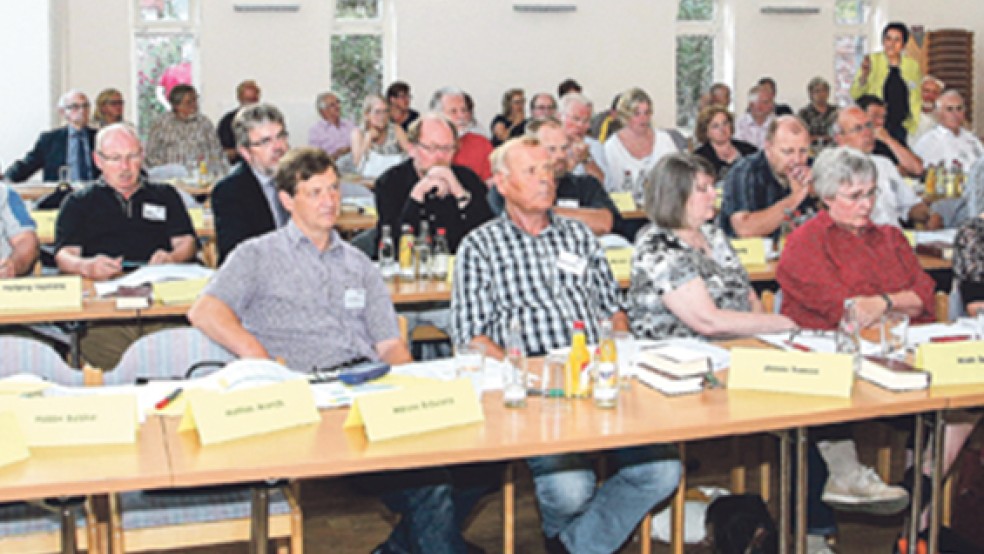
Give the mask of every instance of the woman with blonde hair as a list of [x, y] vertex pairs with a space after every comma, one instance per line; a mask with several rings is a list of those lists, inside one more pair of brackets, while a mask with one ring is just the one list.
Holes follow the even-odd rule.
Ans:
[[525, 111], [525, 96], [523, 90], [518, 88], [510, 88], [503, 94], [502, 103], [502, 111], [493, 118], [491, 125], [492, 137], [491, 141], [494, 146], [498, 146], [510, 138], [521, 136], [525, 133], [526, 116]]
[[95, 107], [93, 118], [97, 128], [102, 128], [115, 123], [119, 123], [123, 122], [123, 108], [124, 104], [122, 93], [118, 90], [114, 88], [107, 88], [100, 92], [96, 98]]

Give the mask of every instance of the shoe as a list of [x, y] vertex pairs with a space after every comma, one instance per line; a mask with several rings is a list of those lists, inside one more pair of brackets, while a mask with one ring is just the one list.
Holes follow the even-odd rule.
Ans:
[[903, 487], [886, 485], [871, 467], [860, 466], [859, 468], [845, 475], [830, 475], [825, 485], [822, 500], [830, 506], [841, 510], [886, 515], [898, 513], [908, 505], [909, 497], [908, 493]]
[[807, 535], [807, 543], [806, 554], [837, 554], [837, 552], [828, 541], [826, 537], [822, 535]]

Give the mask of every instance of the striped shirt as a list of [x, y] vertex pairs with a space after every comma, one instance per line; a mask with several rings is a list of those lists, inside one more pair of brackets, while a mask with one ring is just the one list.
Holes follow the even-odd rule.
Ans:
[[469, 233], [461, 243], [456, 258], [451, 306], [452, 337], [456, 344], [463, 344], [478, 336], [486, 336], [499, 345], [504, 345], [511, 319], [516, 316], [522, 325], [524, 345], [528, 355], [543, 355], [551, 349], [569, 346], [573, 321], [580, 320], [585, 323], [588, 341], [597, 341], [599, 320], [608, 317], [621, 310], [618, 287], [599, 242], [584, 223], [549, 213], [549, 226], [535, 237], [519, 228], [506, 213]]
[[207, 162], [210, 171], [224, 170], [223, 153], [214, 126], [208, 118], [201, 114], [196, 114], [185, 120], [180, 119], [172, 112], [167, 112], [155, 121], [148, 135], [146, 147], [146, 163], [148, 168], [168, 164], [182, 164], [197, 163], [203, 160]]

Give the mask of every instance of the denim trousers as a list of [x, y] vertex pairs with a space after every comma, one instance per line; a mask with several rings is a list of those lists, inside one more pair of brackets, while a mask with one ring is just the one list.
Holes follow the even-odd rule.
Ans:
[[372, 474], [354, 478], [354, 484], [364, 491], [378, 496], [389, 509], [401, 517], [385, 543], [385, 551], [397, 554], [465, 554], [467, 549], [461, 532], [463, 525], [472, 509], [483, 496], [501, 485], [502, 464], [471, 464], [467, 465]]
[[587, 456], [580, 454], [566, 454], [531, 458], [526, 461], [532, 473], [541, 514], [543, 532], [548, 538], [559, 537], [569, 552], [580, 554], [608, 554], [618, 550], [649, 510], [672, 494], [679, 483], [681, 468], [676, 449], [673, 445], [650, 445], [613, 450], [605, 453], [613, 463], [614, 472], [599, 489], [596, 485], [596, 476]]

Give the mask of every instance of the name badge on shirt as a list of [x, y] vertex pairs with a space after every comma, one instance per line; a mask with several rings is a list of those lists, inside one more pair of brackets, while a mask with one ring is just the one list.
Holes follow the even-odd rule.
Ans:
[[344, 297], [344, 307], [348, 310], [360, 310], [365, 308], [366, 300], [366, 293], [365, 289], [358, 288], [360, 289], [346, 289]]
[[142, 210], [143, 218], [152, 221], [166, 221], [166, 207], [164, 206], [147, 203], [144, 203]]
[[557, 200], [557, 207], [569, 209], [576, 209], [580, 207], [577, 199], [562, 198]]
[[587, 260], [577, 255], [570, 252], [561, 252], [557, 264], [558, 269], [565, 272], [573, 274], [579, 277], [583, 276], [587, 266]]

